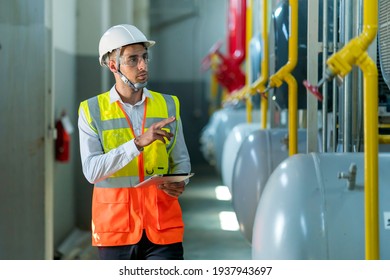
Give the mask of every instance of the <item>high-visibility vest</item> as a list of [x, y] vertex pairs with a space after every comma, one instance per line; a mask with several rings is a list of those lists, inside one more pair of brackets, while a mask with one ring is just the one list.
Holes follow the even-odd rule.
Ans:
[[[107, 178], [96, 183], [93, 190], [92, 209], [92, 245], [97, 246], [114, 246], [136, 244], [141, 238], [144, 229], [150, 241], [156, 244], [167, 244], [182, 242], [184, 230], [181, 208], [177, 198], [170, 196], [155, 186], [132, 188], [137, 183], [155, 174], [169, 173], [169, 155], [176, 141], [177, 124], [174, 122], [163, 128], [174, 134], [173, 138], [165, 143], [159, 140], [145, 147], [143, 152], [124, 167]], [[136, 137], [128, 119], [119, 102], [110, 103], [110, 96], [107, 92], [82, 102], [79, 109], [83, 109], [90, 127], [99, 135], [105, 153]], [[145, 111], [143, 121], [143, 133], [154, 123], [174, 115], [178, 119], [180, 115], [179, 101], [177, 97], [150, 91], [152, 98], [145, 98]]]

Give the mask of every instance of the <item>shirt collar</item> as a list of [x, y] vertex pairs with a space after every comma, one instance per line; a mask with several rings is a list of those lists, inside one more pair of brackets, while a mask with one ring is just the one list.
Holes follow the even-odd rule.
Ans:
[[[120, 97], [120, 96], [116, 90], [115, 85], [110, 89], [110, 103], [113, 103], [119, 100], [122, 104], [123, 102]], [[145, 86], [143, 89], [142, 99], [136, 104], [141, 104], [145, 101], [146, 97], [150, 98], [154, 98]]]

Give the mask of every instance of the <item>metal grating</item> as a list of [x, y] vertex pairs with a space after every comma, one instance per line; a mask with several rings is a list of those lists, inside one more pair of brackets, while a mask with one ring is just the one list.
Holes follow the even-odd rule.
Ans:
[[378, 5], [379, 3], [379, 8], [378, 15], [379, 13], [379, 18], [378, 22], [379, 26], [378, 32], [379, 46], [380, 65], [383, 78], [389, 88], [390, 88], [390, 0], [379, 0]]

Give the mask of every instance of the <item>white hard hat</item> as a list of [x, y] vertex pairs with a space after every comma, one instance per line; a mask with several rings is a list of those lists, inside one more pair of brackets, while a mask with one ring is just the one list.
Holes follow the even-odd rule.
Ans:
[[132, 25], [126, 24], [119, 24], [121, 25], [116, 25], [108, 29], [102, 36], [99, 43], [99, 61], [102, 66], [104, 65], [103, 59], [105, 54], [123, 46], [131, 44], [142, 43], [147, 47], [152, 47], [155, 43], [155, 41], [148, 40], [146, 37], [139, 29]]

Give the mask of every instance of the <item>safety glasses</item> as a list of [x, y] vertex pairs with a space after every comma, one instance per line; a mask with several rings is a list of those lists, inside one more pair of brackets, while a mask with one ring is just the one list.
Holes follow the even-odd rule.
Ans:
[[121, 56], [120, 59], [120, 63], [122, 66], [126, 66], [135, 67], [139, 64], [142, 59], [145, 64], [148, 64], [150, 60], [149, 55], [147, 52], [142, 55], [143, 56], [135, 55]]

